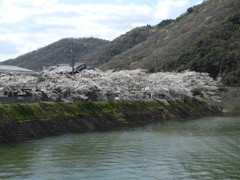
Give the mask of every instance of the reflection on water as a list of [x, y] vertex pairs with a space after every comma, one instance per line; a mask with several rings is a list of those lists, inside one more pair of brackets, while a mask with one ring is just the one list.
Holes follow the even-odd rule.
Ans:
[[0, 179], [99, 179], [185, 179], [240, 179], [240, 116], [229, 116], [227, 117], [211, 117], [187, 121], [170, 121], [159, 124], [154, 124], [142, 127], [128, 129], [124, 129], [116, 131], [68, 135], [18, 143], [4, 145], [0, 145]]

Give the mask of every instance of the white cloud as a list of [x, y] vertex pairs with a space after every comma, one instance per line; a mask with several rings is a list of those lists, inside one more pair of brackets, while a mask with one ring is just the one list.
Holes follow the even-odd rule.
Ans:
[[156, 10], [155, 18], [160, 19], [165, 19], [172, 18], [172, 19], [181, 14], [184, 7], [188, 7], [186, 6], [190, 5], [190, 1], [188, 0], [162, 0], [158, 2]]
[[115, 0], [115, 2], [120, 3], [124, 1], [125, 0]]
[[[186, 6], [190, 0], [160, 0], [155, 8], [147, 5], [138, 5], [133, 3], [122, 5], [100, 4], [88, 4], [70, 5], [58, 3], [58, 0], [3, 0], [0, 12], [0, 42], [9, 42], [7, 47], [13, 49], [6, 51], [6, 54], [2, 51], [0, 51], [0, 61], [12, 58], [47, 45], [63, 38], [70, 37], [94, 37], [111, 40], [131, 29], [137, 26], [140, 26], [148, 24], [156, 25], [164, 19], [171, 18], [171, 12], [181, 11], [181, 8]], [[5, 55], [10, 52], [13, 53], [10, 55]]]
[[197, 5], [201, 4], [204, 0], [201, 0], [196, 3]]

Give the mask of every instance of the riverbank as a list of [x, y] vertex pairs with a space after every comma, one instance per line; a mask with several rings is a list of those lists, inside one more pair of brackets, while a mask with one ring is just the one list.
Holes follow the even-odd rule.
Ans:
[[167, 103], [158, 100], [146, 101], [108, 101], [88, 102], [66, 103], [45, 103], [23, 104], [18, 104], [0, 105], [0, 143], [7, 143], [53, 136], [69, 133], [81, 133], [93, 131], [104, 131], [122, 127], [143, 125], [149, 123], [159, 122], [171, 119], [185, 119], [191, 117], [195, 117], [213, 115], [221, 112], [220, 110], [211, 106], [204, 102], [191, 99], [181, 99], [177, 100], [167, 100]]

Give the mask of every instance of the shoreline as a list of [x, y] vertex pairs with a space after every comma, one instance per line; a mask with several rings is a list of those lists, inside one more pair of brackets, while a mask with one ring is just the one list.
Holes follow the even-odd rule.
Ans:
[[145, 101], [115, 101], [111, 102], [107, 101], [97, 102], [56, 103], [17, 104], [7, 105], [0, 105], [0, 144], [15, 142], [54, 136], [70, 133], [82, 133], [98, 131], [106, 131], [121, 127], [139, 126], [151, 123], [157, 123], [173, 119], [176, 120], [192, 118], [218, 114], [223, 113], [218, 108], [211, 106], [205, 102], [193, 100], [194, 99], [181, 99], [177, 100], [167, 100], [168, 105], [159, 100]]

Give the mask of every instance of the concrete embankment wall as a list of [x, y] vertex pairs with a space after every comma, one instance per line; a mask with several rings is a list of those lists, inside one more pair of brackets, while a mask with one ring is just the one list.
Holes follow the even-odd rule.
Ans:
[[115, 128], [142, 125], [149, 123], [154, 123], [172, 119], [183, 119], [202, 116], [212, 115], [220, 113], [219, 109], [213, 107], [203, 102], [190, 99], [184, 99], [175, 101], [169, 100], [167, 105], [160, 101], [155, 100], [153, 101], [130, 101], [98, 102], [90, 102], [82, 103], [84, 102], [72, 103], [46, 103], [26, 104], [22, 104], [0, 105], [0, 144], [27, 140], [53, 136], [69, 133], [81, 133], [95, 131], [102, 131], [111, 130]]

